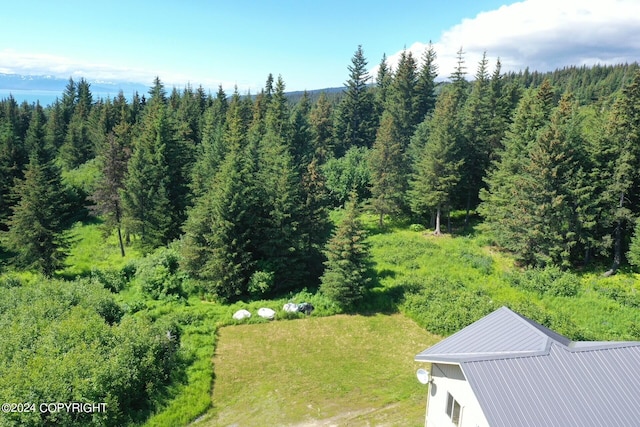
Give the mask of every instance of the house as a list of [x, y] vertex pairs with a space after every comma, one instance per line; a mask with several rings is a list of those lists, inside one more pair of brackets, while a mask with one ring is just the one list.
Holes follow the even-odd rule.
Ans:
[[430, 374], [426, 380], [424, 374], [420, 378], [429, 384], [426, 427], [499, 427], [640, 426], [640, 342], [575, 342], [506, 308], [502, 307], [435, 345], [418, 354], [414, 360], [424, 363]]

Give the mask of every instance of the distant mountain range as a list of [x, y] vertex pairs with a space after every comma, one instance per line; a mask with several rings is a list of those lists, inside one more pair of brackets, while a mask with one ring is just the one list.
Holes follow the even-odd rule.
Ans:
[[[43, 105], [49, 105], [61, 98], [69, 79], [62, 78], [45, 75], [32, 75], [4, 74], [0, 73], [0, 100], [12, 95], [20, 103], [24, 101], [31, 103], [38, 101]], [[121, 91], [129, 100], [136, 91], [141, 95], [146, 95], [150, 86], [131, 82], [111, 82], [86, 79], [89, 83], [94, 99], [114, 97]], [[313, 90], [307, 92], [313, 102], [323, 91], [330, 97], [339, 95], [343, 91], [344, 87]], [[302, 97], [303, 91], [287, 92], [287, 96], [293, 104]], [[81, 79], [77, 77], [76, 81]]]
[[[13, 90], [24, 91], [44, 91], [51, 92], [56, 91], [62, 94], [69, 80], [67, 77], [66, 79], [45, 75], [32, 75], [0, 74], [0, 90], [4, 92]], [[146, 92], [149, 86], [135, 83], [125, 82], [116, 82], [94, 81], [87, 79], [91, 86], [92, 93], [109, 93], [116, 95], [121, 90], [127, 95], [136, 91], [141, 92]]]

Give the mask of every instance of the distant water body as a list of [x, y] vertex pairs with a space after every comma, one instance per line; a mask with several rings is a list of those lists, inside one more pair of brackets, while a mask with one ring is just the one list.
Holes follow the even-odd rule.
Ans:
[[[63, 91], [24, 90], [14, 89], [9, 90], [5, 89], [0, 89], [0, 100], [7, 99], [11, 94], [18, 104], [22, 104], [25, 100], [29, 104], [34, 104], [39, 101], [40, 105], [44, 107], [54, 104], [57, 99], [62, 99]], [[118, 95], [117, 90], [113, 93], [92, 92], [93, 101], [94, 100], [110, 98], [112, 99]], [[131, 101], [132, 97], [128, 95], [127, 100]]]
[[22, 90], [11, 89], [13, 90], [0, 89], [0, 99], [7, 99], [11, 94], [19, 105], [25, 101], [30, 104], [34, 104], [38, 101], [43, 106], [51, 105], [55, 102], [56, 98], [61, 99], [62, 95], [62, 92], [56, 91], [44, 91]]

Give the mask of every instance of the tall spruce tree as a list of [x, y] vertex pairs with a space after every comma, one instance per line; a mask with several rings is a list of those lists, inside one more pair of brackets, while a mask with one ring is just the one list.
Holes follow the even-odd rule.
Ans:
[[526, 210], [525, 205], [530, 194], [523, 193], [525, 173], [529, 166], [530, 158], [528, 154], [549, 122], [549, 114], [552, 107], [552, 98], [549, 94], [551, 90], [550, 86], [544, 85], [538, 89], [525, 92], [515, 112], [513, 121], [503, 140], [504, 147], [498, 154], [498, 160], [494, 163], [487, 176], [487, 189], [482, 190], [480, 196], [482, 201], [478, 209], [497, 244], [513, 252], [522, 254], [527, 252], [527, 243], [522, 239], [523, 233], [522, 225], [520, 218]]
[[[2, 233], [2, 241], [4, 246], [15, 255], [14, 260], [19, 267], [37, 270], [49, 277], [63, 264], [69, 244], [64, 232], [67, 226], [68, 213], [66, 203], [66, 193], [62, 183], [61, 173], [54, 162], [52, 149], [44, 141], [44, 123], [35, 117], [28, 131], [29, 138], [39, 137], [38, 141], [33, 141], [33, 147], [24, 174], [24, 179], [16, 182], [13, 188], [13, 198], [18, 202], [12, 207], [11, 214], [4, 224], [8, 230]], [[33, 115], [42, 115], [42, 110], [38, 103], [34, 110]]]
[[346, 205], [344, 217], [326, 246], [325, 254], [327, 258], [325, 265], [325, 270], [321, 278], [320, 292], [336, 303], [343, 309], [352, 308], [364, 297], [369, 280], [367, 274], [369, 258], [369, 248], [366, 240], [366, 234], [357, 218], [359, 214], [355, 194]]
[[571, 95], [565, 95], [551, 115], [549, 123], [528, 150], [528, 160], [519, 183], [520, 191], [515, 195], [516, 201], [522, 208], [514, 220], [519, 223], [520, 234], [514, 237], [519, 243], [520, 250], [515, 256], [525, 265], [542, 267], [550, 265], [559, 265], [565, 268], [570, 267], [574, 258], [572, 254], [575, 250], [578, 240], [579, 226], [576, 214], [579, 208], [577, 196], [581, 182], [578, 178], [582, 175], [580, 161], [581, 140], [577, 131], [575, 108]]
[[320, 164], [324, 164], [333, 153], [334, 150], [332, 111], [332, 107], [323, 91], [316, 102], [312, 107], [309, 116], [310, 131], [316, 155]]
[[386, 214], [397, 213], [403, 205], [403, 196], [406, 189], [407, 176], [401, 132], [396, 126], [394, 117], [392, 113], [385, 111], [382, 117], [380, 126], [378, 130], [376, 140], [370, 153], [369, 161], [371, 174], [371, 205], [378, 214], [380, 227], [384, 226], [383, 219]]
[[[224, 140], [224, 136], [226, 120], [226, 114], [229, 107], [226, 95], [223, 89], [220, 86], [216, 96], [213, 102], [213, 104], [204, 111], [203, 118], [202, 138], [201, 143], [197, 148], [197, 159], [194, 165], [190, 186], [193, 192], [196, 197], [204, 193], [210, 177], [215, 175], [220, 166], [224, 160], [227, 150], [226, 144]], [[239, 96], [232, 102], [239, 102]]]
[[460, 158], [457, 150], [458, 138], [458, 132], [456, 124], [456, 90], [444, 90], [438, 99], [433, 117], [426, 119], [430, 122], [428, 132], [416, 134], [426, 136], [427, 140], [423, 142], [418, 142], [414, 144], [423, 147], [417, 158], [417, 164], [413, 166], [414, 174], [410, 182], [409, 197], [409, 203], [413, 212], [423, 217], [435, 211], [435, 227], [434, 234], [441, 235], [441, 217], [444, 210], [451, 208], [453, 193], [460, 178], [459, 170], [463, 162]]
[[371, 78], [367, 70], [367, 64], [362, 47], [358, 46], [348, 67], [349, 73], [349, 78], [345, 84], [346, 88], [343, 98], [338, 107], [335, 124], [336, 157], [341, 157], [351, 146], [364, 147], [371, 147], [375, 139], [377, 124], [373, 94], [367, 85]]
[[128, 169], [122, 198], [125, 215], [124, 222], [127, 230], [140, 236], [140, 241], [143, 248], [149, 250], [167, 243], [177, 234], [179, 228], [172, 220], [178, 213], [172, 206], [169, 189], [171, 185], [168, 158], [169, 154], [167, 144], [172, 138], [167, 115], [163, 92], [158, 92], [153, 96], [143, 121], [141, 134], [134, 139], [132, 156], [128, 163]]
[[381, 116], [386, 106], [389, 88], [393, 79], [392, 71], [387, 62], [386, 54], [384, 54], [379, 65], [376, 77], [376, 83], [375, 102], [377, 115]]
[[265, 133], [259, 143], [259, 162], [258, 179], [263, 187], [261, 191], [262, 203], [261, 226], [258, 232], [258, 245], [259, 269], [267, 273], [272, 273], [275, 278], [274, 282], [278, 290], [290, 288], [304, 279], [306, 275], [304, 261], [306, 257], [303, 232], [300, 226], [302, 217], [301, 205], [300, 177], [292, 156], [290, 142], [290, 128], [289, 113], [284, 92], [285, 86], [280, 76], [276, 83], [276, 89], [267, 108], [265, 120]]
[[418, 122], [418, 114], [419, 110], [418, 106], [417, 87], [418, 78], [417, 71], [417, 65], [411, 53], [405, 50], [401, 54], [397, 69], [394, 74], [393, 79], [390, 85], [387, 96], [386, 109], [393, 117], [399, 141], [404, 150], [407, 146]]
[[255, 224], [255, 206], [251, 205], [255, 198], [253, 170], [250, 166], [251, 159], [243, 154], [246, 135], [246, 125], [242, 117], [240, 106], [237, 99], [230, 104], [225, 137], [228, 149], [223, 162], [215, 176], [211, 176], [205, 192], [197, 198], [194, 206], [190, 211], [184, 228], [185, 232], [181, 248], [184, 268], [194, 276], [206, 281], [208, 291], [224, 301], [232, 300], [247, 294], [249, 281], [255, 269], [256, 262], [252, 249]]
[[96, 189], [91, 197], [95, 204], [94, 210], [104, 219], [103, 231], [106, 236], [110, 235], [115, 229], [117, 233], [121, 256], [125, 256], [122, 228], [124, 215], [123, 204], [121, 196], [124, 188], [128, 160], [131, 154], [130, 147], [131, 132], [129, 123], [120, 123], [113, 132], [109, 133], [106, 138], [106, 144], [98, 159], [101, 166], [102, 174], [96, 185]]
[[640, 182], [640, 165], [638, 161], [640, 157], [640, 71], [637, 70], [631, 83], [624, 87], [621, 94], [615, 103], [611, 111], [604, 135], [604, 149], [600, 152], [598, 160], [599, 177], [604, 184], [604, 191], [602, 195], [602, 202], [607, 213], [608, 223], [612, 227], [613, 251], [612, 256], [613, 260], [611, 268], [606, 274], [613, 274], [621, 264], [624, 251], [625, 237], [639, 212], [637, 207], [640, 196], [638, 189]]
[[418, 79], [416, 85], [417, 107], [416, 116], [418, 123], [423, 122], [426, 116], [434, 110], [436, 102], [436, 96], [435, 92], [436, 84], [435, 80], [438, 75], [438, 67], [436, 63], [437, 56], [431, 40], [421, 59], [421, 65], [418, 74]]
[[67, 169], [73, 169], [81, 165], [95, 156], [96, 152], [91, 136], [89, 120], [89, 116], [93, 106], [93, 97], [90, 89], [90, 85], [85, 79], [81, 79], [76, 86], [77, 95], [77, 99], [73, 106], [73, 110], [67, 125], [64, 142], [60, 148], [59, 156], [63, 163]]
[[480, 62], [471, 91], [461, 111], [461, 151], [464, 162], [461, 172], [461, 179], [460, 183], [461, 191], [464, 195], [464, 204], [466, 211], [465, 224], [468, 224], [470, 211], [477, 205], [479, 192], [483, 185], [484, 178], [492, 156], [490, 142], [493, 132], [491, 127], [493, 112], [491, 108], [490, 83], [487, 67], [488, 63], [485, 52]]

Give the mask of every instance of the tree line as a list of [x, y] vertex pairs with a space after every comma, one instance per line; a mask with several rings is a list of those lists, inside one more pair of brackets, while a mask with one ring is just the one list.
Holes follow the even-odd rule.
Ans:
[[462, 48], [455, 69], [445, 82], [439, 80], [436, 52], [431, 44], [419, 59], [405, 50], [394, 70], [383, 56], [376, 76], [371, 76], [361, 45], [352, 56], [344, 89], [340, 95], [322, 94], [313, 100], [306, 92], [294, 103], [288, 100], [283, 77], [270, 75], [258, 94], [226, 93], [220, 86], [215, 94], [188, 86], [168, 92], [158, 77], [147, 94], [94, 100], [88, 81], [70, 79], [60, 99], [45, 108], [39, 104], [17, 103], [13, 97], [0, 101], [0, 237], [3, 263], [40, 271], [49, 277], [64, 265], [70, 224], [94, 216], [101, 217], [106, 235], [117, 234], [123, 256], [128, 245], [137, 245], [146, 251], [177, 242], [182, 270], [206, 284], [206, 291], [223, 300], [264, 296], [322, 282], [329, 293], [335, 277], [354, 277], [354, 290], [364, 285], [361, 265], [346, 268], [349, 250], [337, 251], [337, 240], [361, 239], [356, 218], [350, 214], [342, 231], [331, 232], [330, 210], [339, 206], [362, 206], [376, 213], [381, 227], [387, 217], [409, 217], [442, 232], [452, 210], [466, 211], [465, 226], [477, 211], [495, 244], [513, 253], [521, 265], [571, 267], [597, 259], [612, 262], [612, 272], [628, 258], [632, 263], [639, 258], [632, 233], [639, 211], [638, 188], [640, 77], [637, 64], [567, 68], [550, 73], [502, 73], [499, 59], [491, 71], [486, 53], [469, 80]]

